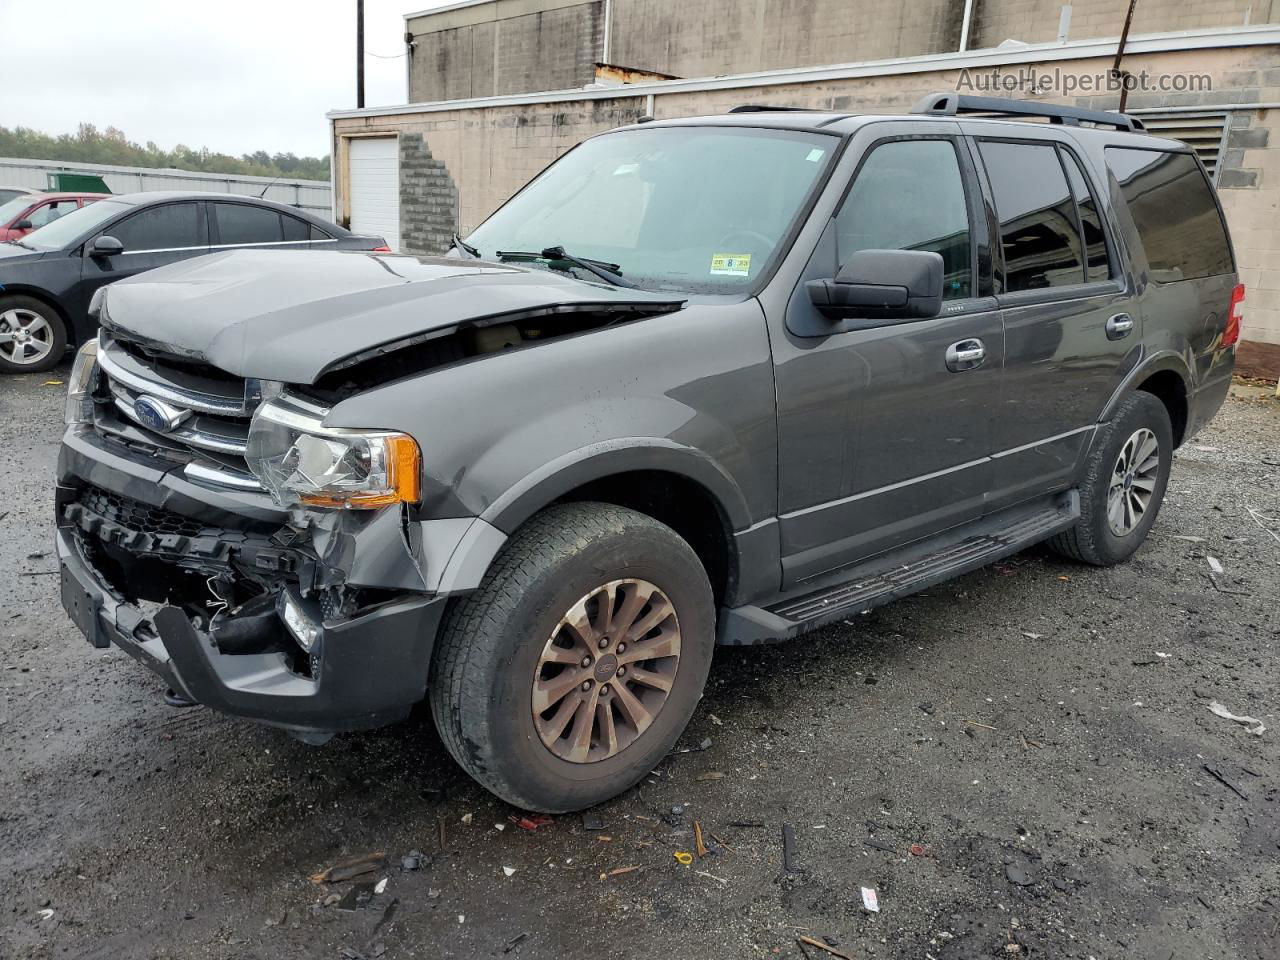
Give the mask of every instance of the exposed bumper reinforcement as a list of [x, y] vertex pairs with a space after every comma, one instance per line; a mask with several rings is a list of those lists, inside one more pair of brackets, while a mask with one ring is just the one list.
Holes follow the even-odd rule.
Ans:
[[170, 606], [162, 608], [151, 623], [138, 608], [116, 596], [84, 559], [68, 530], [59, 529], [57, 537], [64, 606], [92, 644], [103, 648], [112, 642], [180, 692], [213, 709], [293, 731], [330, 733], [377, 727], [401, 720], [424, 695], [434, 639], [446, 599], [424, 595], [383, 603], [346, 620], [324, 623], [318, 644], [317, 671], [313, 679], [290, 670], [285, 653], [222, 654], [206, 633], [197, 630], [183, 610]]

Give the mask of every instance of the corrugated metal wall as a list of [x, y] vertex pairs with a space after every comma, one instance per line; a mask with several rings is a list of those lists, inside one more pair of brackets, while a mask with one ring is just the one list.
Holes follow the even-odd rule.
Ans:
[[52, 161], [0, 157], [0, 184], [47, 189], [49, 172], [77, 172], [101, 175], [112, 192], [120, 194], [147, 191], [193, 191], [260, 196], [266, 188], [265, 198], [299, 208], [327, 219], [331, 217], [331, 187], [328, 181], [294, 180], [181, 171], [81, 163], [72, 164]]

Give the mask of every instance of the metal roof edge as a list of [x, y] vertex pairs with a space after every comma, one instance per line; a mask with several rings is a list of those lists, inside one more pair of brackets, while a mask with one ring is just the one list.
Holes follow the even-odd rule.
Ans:
[[469, 7], [477, 6], [487, 3], [497, 2], [495, 0], [458, 0], [456, 2], [429, 9], [403, 14], [403, 18], [406, 22], [435, 14], [448, 12]]
[[[326, 119], [394, 116], [582, 100], [617, 99], [713, 90], [777, 86], [841, 79], [1094, 58], [1114, 56], [1118, 38], [1109, 37], [1062, 43], [1034, 44], [844, 64], [792, 68], [700, 78], [650, 82], [611, 87], [588, 87], [543, 92], [329, 111]], [[1244, 46], [1280, 45], [1280, 23], [1197, 31], [1176, 31], [1128, 38], [1125, 55]]]

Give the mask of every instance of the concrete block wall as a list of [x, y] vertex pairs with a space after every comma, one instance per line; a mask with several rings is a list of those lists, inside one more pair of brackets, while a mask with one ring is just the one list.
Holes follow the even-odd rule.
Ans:
[[[600, 59], [603, 40], [603, 0], [585, 2], [537, 9], [472, 23], [434, 22], [435, 18], [424, 18], [408, 24], [415, 43], [409, 67], [409, 101], [426, 102], [581, 87], [594, 81], [594, 64]], [[497, 17], [508, 9], [495, 6]]]
[[[491, 0], [482, 4], [415, 18], [406, 24], [416, 43], [410, 63], [410, 103], [578, 88], [594, 81], [592, 65], [597, 61], [688, 78], [942, 53], [958, 50], [965, 3], [961, 0], [719, 0], [711, 4], [680, 0]], [[1186, 30], [1280, 22], [1280, 0], [1141, 0], [1136, 9], [1132, 34]], [[974, 0], [968, 48], [995, 47], [1008, 38], [1033, 43], [1055, 41], [1064, 0]], [[1068, 35], [1071, 40], [1119, 36], [1127, 8], [1126, 0], [1075, 0]], [[610, 20], [606, 48], [605, 16]]]
[[945, 0], [918, 0], [909, 4], [896, 0], [724, 0], [713, 3], [680, 3], [669, 0], [611, 0], [610, 62], [685, 77], [691, 77], [927, 54], [957, 49], [964, 4]]
[[458, 220], [458, 189], [444, 162], [434, 158], [420, 132], [401, 132], [399, 136], [401, 252], [422, 255], [438, 255], [447, 251]]
[[[384, 117], [354, 117], [335, 120], [335, 135], [380, 131], [418, 134], [431, 159], [442, 163], [457, 189], [456, 225], [464, 235], [550, 162], [584, 138], [633, 121], [647, 111], [644, 97], [620, 91], [617, 98], [455, 110]], [[1280, 344], [1280, 109], [1244, 109], [1233, 112], [1219, 193], [1232, 234], [1241, 274], [1248, 287], [1245, 337]], [[891, 113], [904, 111], [927, 92], [957, 88], [958, 70], [762, 87], [664, 94], [656, 97], [654, 111], [658, 118], [722, 113], [741, 103], [764, 103], [817, 107], [850, 112]], [[1125, 62], [1128, 69], [1153, 73], [1205, 73], [1213, 80], [1212, 92], [1178, 95], [1198, 98], [1198, 104], [1245, 103], [1280, 103], [1280, 47], [1250, 47], [1130, 56]], [[1095, 75], [1107, 71], [1108, 58], [1060, 62], [1064, 73]], [[1117, 97], [1113, 95], [1079, 99], [1079, 104], [1114, 109]], [[432, 225], [432, 243], [451, 230], [453, 223]]]
[[[1275, 22], [1280, 10], [1271, 0], [1200, 0], [1192, 4], [1181, 0], [1138, 0], [1130, 35], [1244, 25], [1247, 12], [1251, 23]], [[1007, 38], [1030, 43], [1053, 42], [1057, 37], [1063, 0], [975, 0], [970, 47], [975, 48], [997, 46]], [[1073, 0], [1068, 39], [1120, 36], [1128, 6], [1126, 0]]]

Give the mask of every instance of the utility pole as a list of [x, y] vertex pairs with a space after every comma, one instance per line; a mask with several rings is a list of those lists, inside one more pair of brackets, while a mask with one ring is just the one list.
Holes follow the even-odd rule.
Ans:
[[1122, 113], [1126, 110], [1128, 92], [1128, 81], [1131, 75], [1121, 68], [1121, 64], [1136, 6], [1138, 0], [1130, 0], [1128, 7], [1111, 73], [1121, 84], [1121, 88], [1118, 109]]
[[356, 36], [356, 60], [357, 108], [363, 108], [365, 104], [364, 23], [364, 0], [356, 0], [357, 21]]

